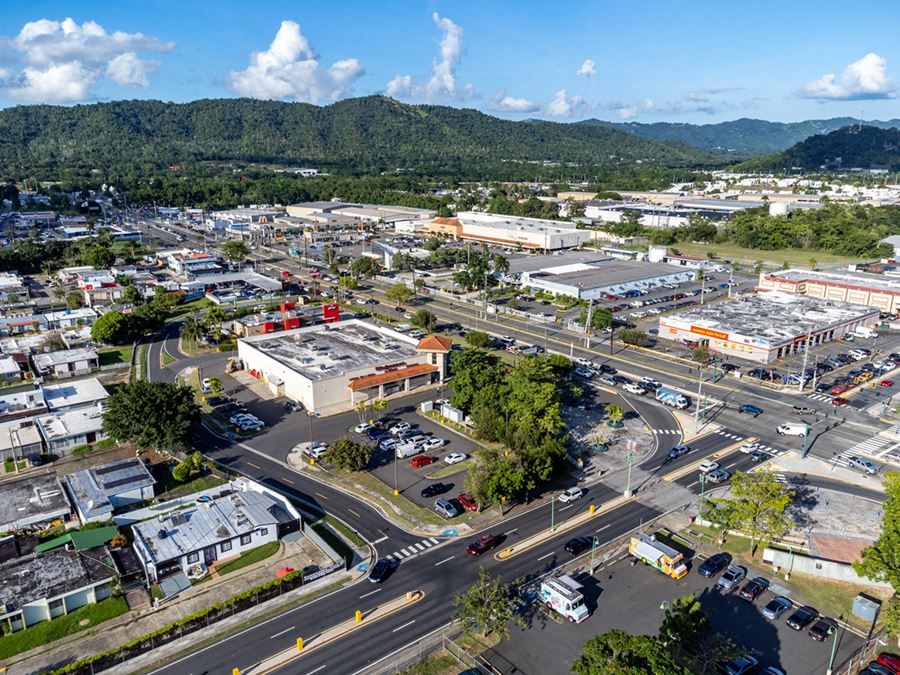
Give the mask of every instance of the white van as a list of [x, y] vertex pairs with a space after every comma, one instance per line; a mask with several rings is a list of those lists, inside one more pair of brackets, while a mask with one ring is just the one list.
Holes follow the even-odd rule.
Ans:
[[809, 427], [805, 424], [787, 423], [778, 426], [776, 430], [780, 435], [805, 436], [808, 432]]
[[855, 329], [854, 334], [856, 336], [863, 338], [873, 339], [878, 337], [878, 333], [873, 329], [868, 327], [860, 326]]

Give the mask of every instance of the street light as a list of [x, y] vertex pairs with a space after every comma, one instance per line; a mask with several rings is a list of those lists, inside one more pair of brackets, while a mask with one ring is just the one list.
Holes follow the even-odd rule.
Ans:
[[708, 475], [701, 472], [699, 476], [699, 482], [701, 490], [700, 494], [701, 498], [704, 496], [705, 490], [705, 486], [708, 481]]
[[629, 451], [626, 456], [628, 464], [627, 484], [624, 496], [627, 498], [631, 497], [632, 492], [631, 487], [632, 475], [632, 471], [633, 461], [635, 457], [635, 453], [633, 451]]

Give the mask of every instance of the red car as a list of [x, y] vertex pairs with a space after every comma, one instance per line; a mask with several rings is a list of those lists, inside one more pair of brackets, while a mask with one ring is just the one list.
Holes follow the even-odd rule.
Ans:
[[418, 468], [429, 465], [437, 461], [437, 457], [422, 455], [417, 456], [413, 457], [410, 463], [413, 468]]
[[845, 392], [849, 389], [849, 385], [842, 384], [836, 386], [831, 389], [831, 394], [838, 395]]
[[457, 495], [457, 500], [463, 507], [465, 509], [469, 511], [478, 511], [478, 506], [474, 499], [469, 495], [465, 493]]
[[466, 550], [469, 555], [478, 556], [492, 549], [497, 545], [497, 541], [493, 535], [485, 535], [469, 545]]
[[881, 387], [892, 387], [894, 383], [890, 380], [883, 380], [879, 383]]
[[886, 652], [882, 652], [877, 658], [877, 662], [885, 667], [894, 671], [895, 673], [900, 672], [900, 656]]
[[849, 404], [849, 400], [845, 398], [839, 397], [834, 397], [831, 402], [833, 406], [841, 406]]

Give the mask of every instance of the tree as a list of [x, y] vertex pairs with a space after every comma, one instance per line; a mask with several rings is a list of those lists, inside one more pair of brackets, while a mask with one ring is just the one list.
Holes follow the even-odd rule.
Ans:
[[649, 344], [649, 336], [643, 331], [636, 329], [625, 329], [620, 331], [619, 336], [623, 343], [636, 346], [645, 347]]
[[793, 496], [793, 491], [781, 484], [772, 472], [758, 472], [746, 473], [737, 471], [731, 482], [731, 489], [729, 498], [713, 499], [709, 502], [717, 508], [721, 505], [726, 511], [730, 528], [743, 532], [750, 537], [751, 547], [751, 556], [755, 554], [757, 546], [762, 539], [781, 536], [787, 532], [793, 524], [792, 518], [786, 511]]
[[338, 281], [338, 286], [347, 290], [356, 290], [359, 286], [357, 279], [352, 276], [346, 275], [340, 277]]
[[397, 307], [407, 302], [411, 299], [413, 293], [404, 283], [397, 283], [389, 287], [385, 292], [385, 297], [396, 305]]
[[497, 357], [478, 349], [466, 349], [462, 352], [452, 353], [451, 370], [453, 374], [453, 393], [451, 397], [451, 402], [454, 407], [470, 412], [478, 395], [486, 395], [496, 401], [500, 398], [499, 390], [504, 381], [503, 366]]
[[703, 365], [707, 364], [710, 360], [711, 356], [709, 349], [703, 346], [698, 346], [692, 350], [691, 354], [693, 361]]
[[411, 321], [412, 324], [426, 332], [430, 332], [434, 330], [437, 320], [436, 316], [430, 311], [426, 309], [420, 309], [415, 312]]
[[53, 296], [57, 301], [61, 301], [66, 299], [67, 295], [60, 282], [57, 280], [52, 282], [51, 288], [51, 292]]
[[360, 424], [364, 423], [365, 415], [369, 408], [368, 401], [362, 400], [356, 403], [354, 408], [357, 413]]
[[237, 263], [239, 267], [244, 260], [248, 257], [250, 250], [244, 242], [239, 240], [230, 240], [221, 245], [221, 253], [232, 263]]
[[381, 268], [373, 259], [367, 256], [363, 256], [354, 260], [351, 264], [351, 273], [357, 278], [361, 277], [368, 278], [373, 276], [379, 272]]
[[211, 394], [216, 395], [221, 394], [224, 389], [221, 380], [217, 377], [211, 377], [208, 384], [208, 389]]
[[120, 345], [131, 341], [132, 337], [132, 325], [128, 318], [120, 312], [116, 311], [112, 311], [104, 314], [97, 318], [91, 328], [91, 337], [93, 341], [101, 344]]
[[105, 269], [111, 266], [115, 263], [116, 255], [111, 249], [105, 246], [97, 245], [93, 245], [85, 251], [82, 257], [83, 263], [94, 267], [98, 269]]
[[82, 293], [78, 291], [70, 291], [66, 296], [66, 305], [67, 309], [77, 309], [83, 307], [84, 303], [84, 298]]
[[814, 257], [810, 257], [807, 262], [808, 267], [812, 270], [814, 270], [819, 262]]
[[195, 316], [189, 316], [183, 322], [180, 331], [181, 337], [188, 343], [193, 346], [197, 345], [205, 334], [206, 330], [204, 323]]
[[454, 619], [460, 621], [464, 629], [478, 631], [483, 637], [492, 634], [505, 638], [509, 637], [509, 625], [511, 620], [519, 621], [515, 611], [516, 599], [511, 585], [504, 582], [498, 577], [492, 577], [488, 571], [480, 566], [478, 580], [464, 592], [454, 598]]
[[692, 672], [704, 675], [708, 672], [714, 672], [719, 665], [731, 660], [744, 653], [742, 649], [738, 647], [729, 639], [717, 632], [709, 632], [697, 642], [690, 655], [690, 661], [693, 665]]
[[659, 640], [672, 651], [676, 657], [680, 657], [683, 650], [692, 650], [711, 627], [710, 619], [692, 593], [674, 600], [664, 608], [664, 618], [660, 627]]
[[509, 260], [504, 256], [495, 253], [492, 258], [492, 267], [494, 272], [501, 275], [509, 273], [510, 267]]
[[623, 408], [617, 405], [609, 404], [604, 407], [610, 426], [619, 426], [624, 416], [625, 412]]
[[900, 596], [895, 595], [883, 606], [880, 613], [880, 617], [883, 622], [888, 634], [895, 637], [900, 635]]
[[862, 551], [860, 559], [853, 563], [854, 570], [860, 575], [876, 581], [885, 581], [891, 584], [896, 592], [900, 592], [900, 472], [887, 472], [884, 481], [884, 490], [886, 497], [883, 508], [883, 516], [881, 524], [881, 533], [876, 542]]
[[125, 304], [136, 305], [143, 302], [143, 298], [137, 286], [133, 284], [127, 286], [124, 290], [122, 299]]
[[491, 343], [491, 339], [489, 335], [482, 331], [473, 330], [466, 334], [466, 343], [471, 347], [481, 349], [487, 348]]
[[108, 408], [103, 417], [103, 428], [109, 436], [119, 441], [131, 442], [142, 447], [150, 447], [160, 451], [177, 451], [186, 447], [191, 428], [195, 421], [199, 420], [200, 410], [194, 399], [193, 388], [171, 383], [138, 380], [118, 387], [108, 400]]
[[[612, 325], [613, 315], [609, 309], [602, 307], [597, 307], [592, 309], [591, 314], [591, 330], [607, 328]], [[588, 308], [581, 309], [578, 321], [580, 325], [584, 326], [587, 320]]]
[[379, 418], [383, 416], [383, 412], [388, 408], [388, 401], [381, 399], [376, 399], [372, 404], [372, 410], [380, 413]]
[[581, 653], [572, 666], [572, 672], [576, 675], [640, 675], [646, 673], [665, 673], [669, 675], [690, 675], [690, 671], [678, 662], [660, 641], [653, 636], [639, 635], [631, 635], [620, 629], [614, 629], [591, 638], [583, 645]]
[[213, 305], [207, 312], [205, 319], [205, 324], [208, 330], [212, 332], [212, 334], [218, 337], [219, 336], [222, 323], [227, 319], [226, 314], [223, 308], [219, 305]]
[[333, 465], [339, 469], [349, 471], [360, 471], [366, 468], [370, 459], [372, 451], [368, 445], [355, 442], [343, 436], [330, 445], [323, 458], [325, 462]]

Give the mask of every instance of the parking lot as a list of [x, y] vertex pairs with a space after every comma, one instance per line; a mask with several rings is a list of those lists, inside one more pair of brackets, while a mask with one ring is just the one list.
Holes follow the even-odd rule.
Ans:
[[[513, 628], [510, 639], [499, 644], [487, 658], [505, 673], [562, 675], [569, 672], [585, 641], [598, 634], [617, 628], [632, 634], [656, 635], [663, 617], [662, 604], [692, 592], [710, 617], [713, 628], [745, 649], [758, 660], [761, 667], [775, 666], [792, 675], [819, 675], [826, 671], [835, 635], [820, 643], [811, 639], [805, 630], [797, 632], [784, 623], [789, 613], [774, 622], [765, 618], [759, 610], [777, 594], [790, 597], [790, 590], [773, 582], [772, 587], [753, 603], [740, 598], [736, 590], [724, 591], [716, 587], [716, 578], [706, 579], [692, 568], [686, 577], [676, 581], [644, 565], [632, 565], [627, 559], [597, 573], [595, 577], [579, 576], [591, 616], [581, 624], [559, 624], [551, 620], [537, 621], [528, 629]], [[858, 634], [839, 630], [835, 666], [843, 664], [864, 641]]]

